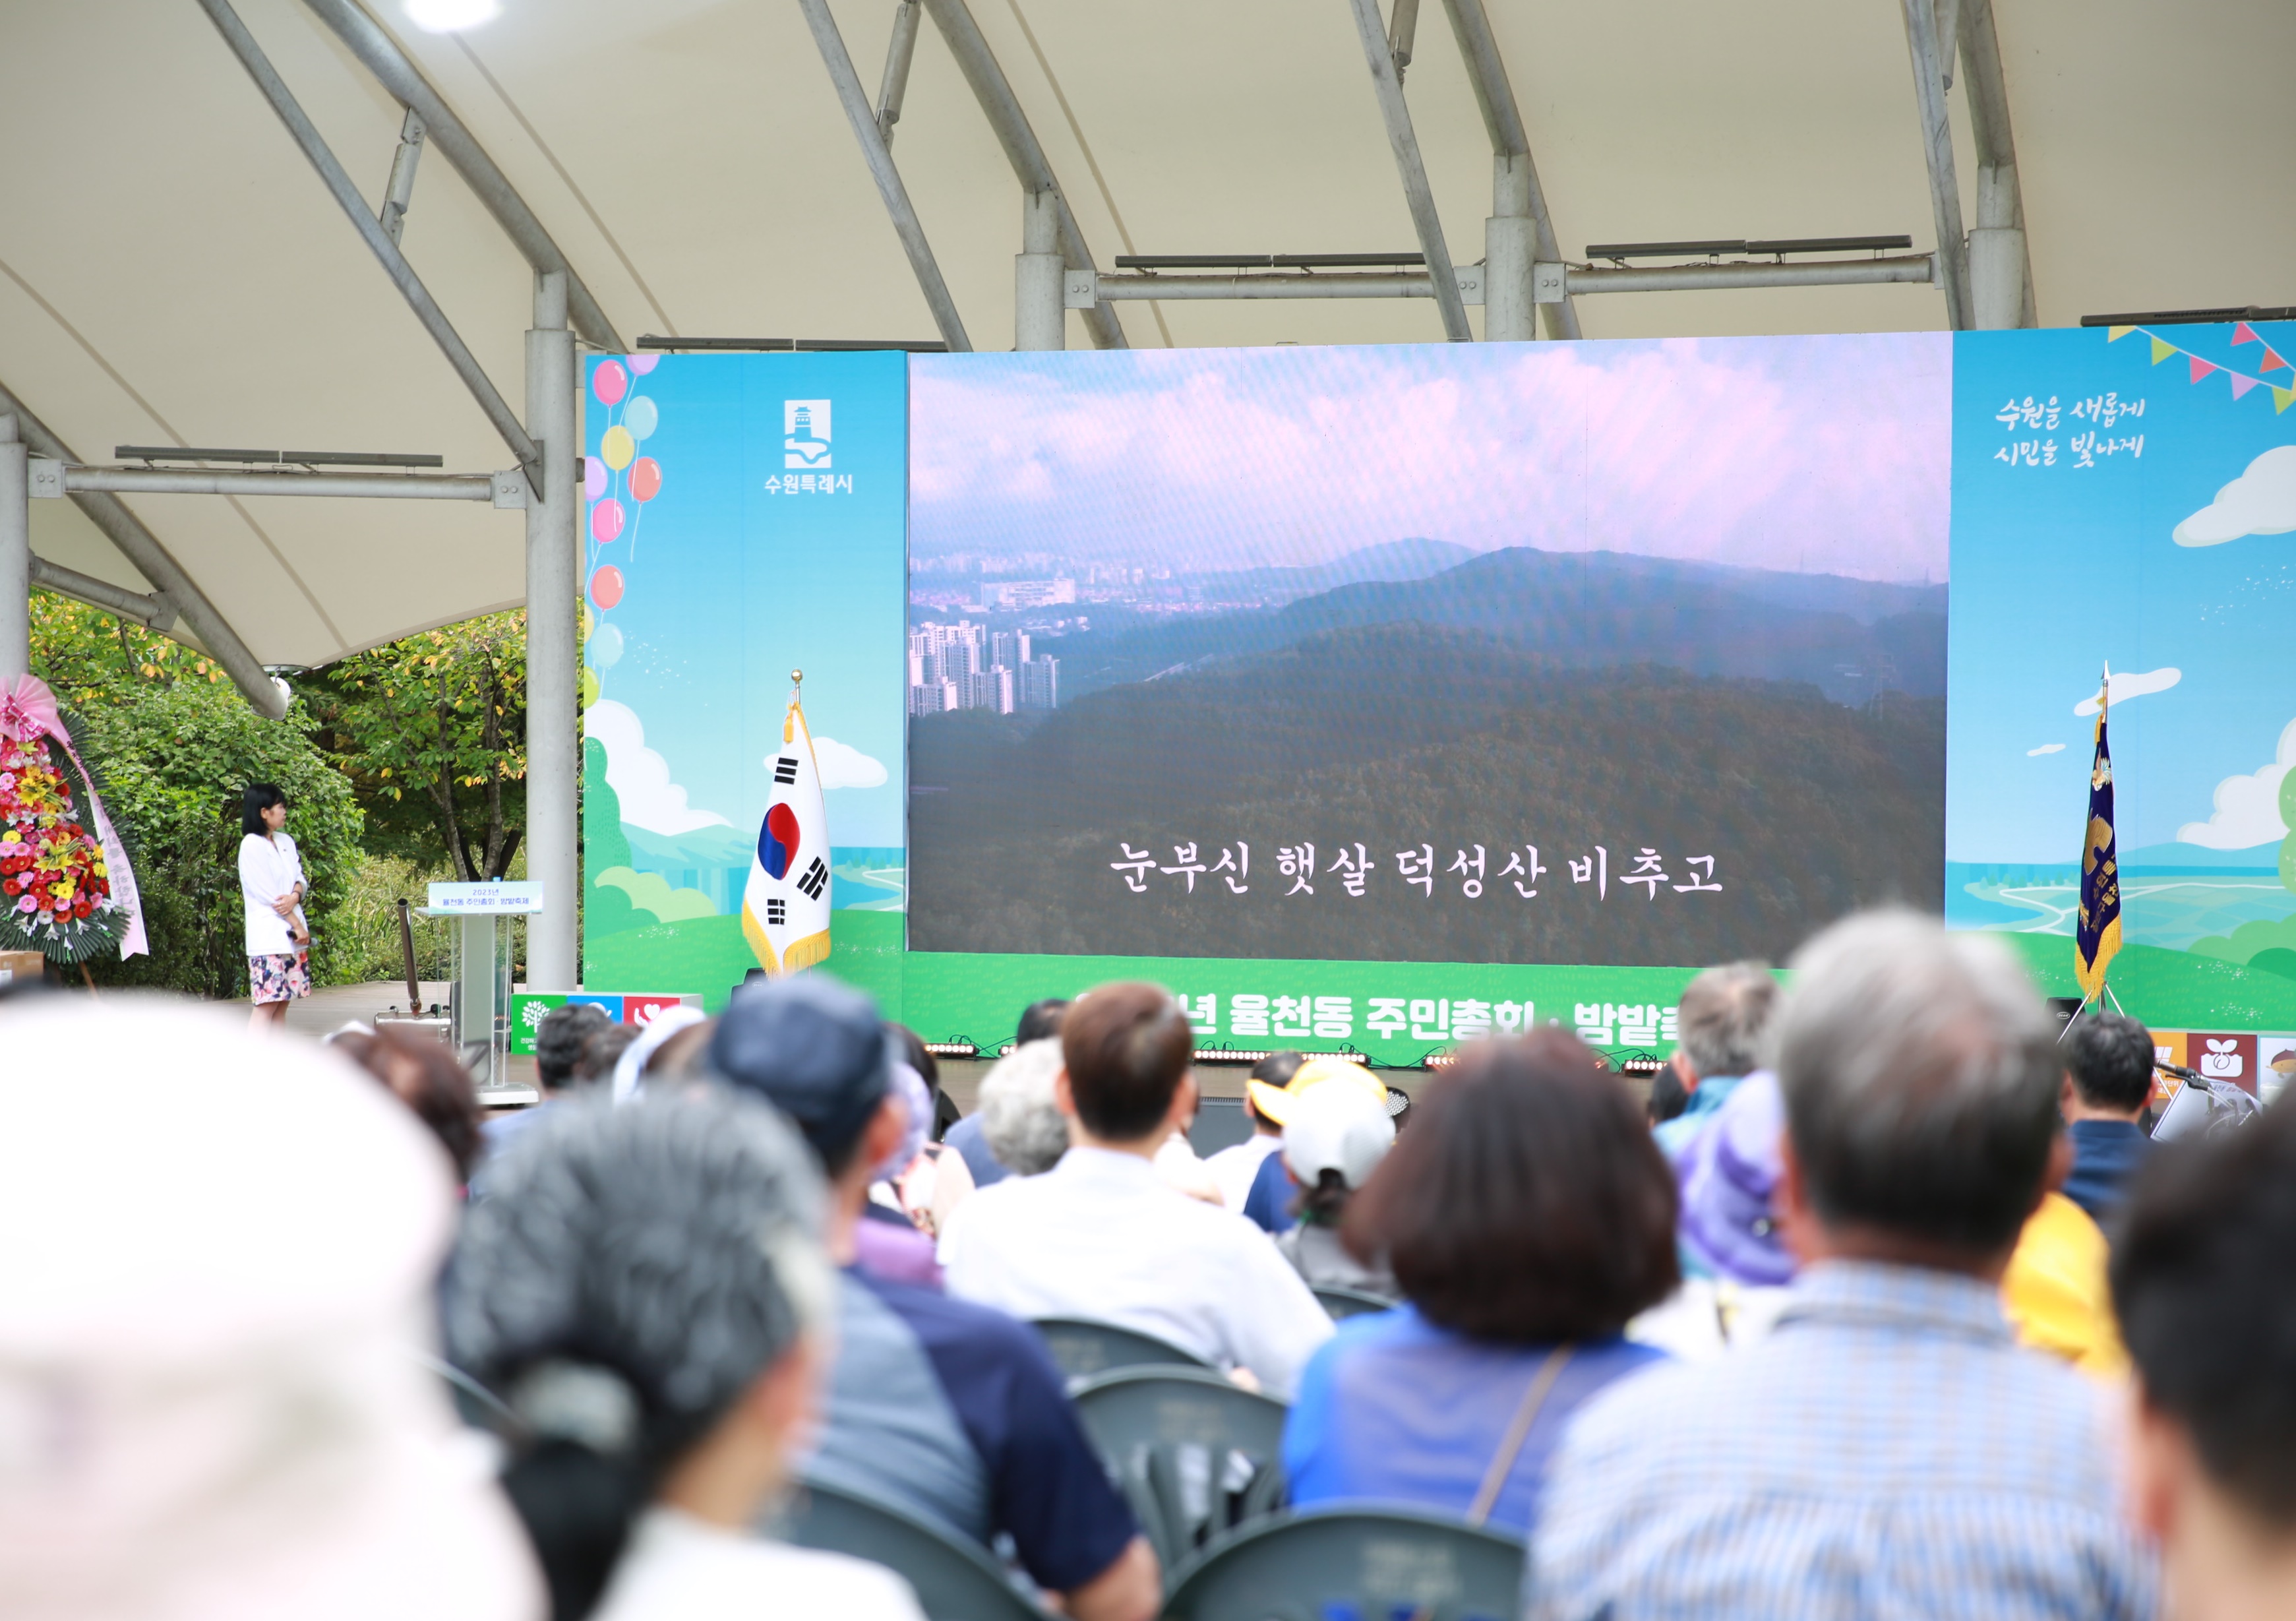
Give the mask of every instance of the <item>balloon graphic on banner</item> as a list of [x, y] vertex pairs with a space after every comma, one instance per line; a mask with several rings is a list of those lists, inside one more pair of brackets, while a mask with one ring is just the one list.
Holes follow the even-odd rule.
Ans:
[[624, 412], [623, 425], [635, 440], [643, 441], [654, 432], [659, 423], [658, 407], [649, 397], [639, 395], [629, 399]]
[[584, 489], [586, 499], [594, 502], [606, 493], [610, 481], [610, 473], [603, 460], [597, 456], [583, 457]]
[[586, 645], [587, 662], [592, 667], [602, 670], [610, 668], [619, 662], [623, 651], [623, 638], [619, 629], [611, 624], [602, 624], [590, 638]]
[[[612, 543], [623, 531], [625, 517], [624, 510], [619, 500], [609, 498], [597, 502], [592, 508], [590, 527], [593, 539], [601, 545]], [[609, 603], [601, 606], [611, 606]]]
[[592, 387], [596, 397], [602, 403], [611, 407], [619, 404], [627, 393], [628, 386], [628, 374], [620, 362], [610, 359], [600, 364], [594, 371]]
[[590, 584], [590, 594], [593, 601], [602, 610], [611, 610], [621, 599], [624, 587], [623, 577], [618, 569], [610, 564], [599, 569], [593, 574]]
[[653, 457], [639, 457], [629, 470], [629, 487], [631, 495], [636, 501], [643, 503], [652, 500], [660, 490], [662, 478], [660, 467]]
[[651, 373], [659, 362], [660, 356], [649, 353], [630, 356], [627, 358], [628, 367], [634, 374], [644, 375]]
[[619, 424], [606, 429], [601, 440], [601, 456], [607, 466], [617, 472], [627, 467], [636, 454], [636, 442], [627, 430]]

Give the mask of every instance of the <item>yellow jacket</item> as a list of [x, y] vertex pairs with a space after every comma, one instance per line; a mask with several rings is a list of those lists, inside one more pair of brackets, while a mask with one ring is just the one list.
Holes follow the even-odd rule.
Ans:
[[2129, 1360], [2119, 1336], [2106, 1279], [2108, 1244], [2096, 1224], [2076, 1203], [2052, 1190], [2027, 1222], [2002, 1282], [2003, 1305], [2021, 1343], [2063, 1358], [2083, 1371], [2103, 1378], [2116, 1378], [2128, 1371]]

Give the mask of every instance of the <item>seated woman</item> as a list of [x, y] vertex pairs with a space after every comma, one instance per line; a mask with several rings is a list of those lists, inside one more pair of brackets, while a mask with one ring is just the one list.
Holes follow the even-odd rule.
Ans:
[[1420, 1093], [1413, 1123], [1349, 1204], [1341, 1234], [1363, 1261], [1384, 1257], [1407, 1302], [1399, 1310], [1347, 1321], [1308, 1364], [1284, 1433], [1283, 1459], [1295, 1506], [1369, 1500], [1434, 1510], [1527, 1536], [1536, 1520], [1546, 1462], [1574, 1410], [1602, 1387], [1662, 1356], [1621, 1337], [1627, 1321], [1673, 1290], [1677, 1280], [1675, 1181], [1633, 1099], [1568, 1033], [1550, 1028], [1520, 1040], [1481, 1042]]
[[820, 1239], [825, 1193], [807, 1147], [765, 1106], [704, 1090], [660, 1094], [614, 1110], [600, 1098], [570, 1102], [534, 1125], [470, 1212], [450, 1271], [447, 1331], [453, 1359], [503, 1395], [519, 1420], [521, 1447], [503, 1482], [529, 1531], [551, 1590], [553, 1621], [713, 1621], [771, 1615], [921, 1621], [910, 1590], [892, 1573], [853, 1559], [762, 1541], [747, 1530], [761, 1503], [782, 1486], [791, 1442], [810, 1419], [832, 1280]]
[[1295, 1099], [1282, 1131], [1282, 1156], [1299, 1190], [1294, 1201], [1295, 1224], [1276, 1237], [1276, 1246], [1311, 1288], [1341, 1288], [1376, 1295], [1391, 1301], [1398, 1297], [1394, 1280], [1382, 1264], [1359, 1262], [1347, 1248], [1341, 1235], [1345, 1212], [1353, 1196], [1389, 1151], [1397, 1135], [1384, 1104], [1357, 1085], [1328, 1085], [1314, 1089]]

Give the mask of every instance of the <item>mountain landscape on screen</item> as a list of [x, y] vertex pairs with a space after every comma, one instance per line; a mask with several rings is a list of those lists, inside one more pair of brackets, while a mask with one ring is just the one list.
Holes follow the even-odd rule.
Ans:
[[1079, 631], [1053, 642], [1078, 693], [1051, 712], [945, 713], [912, 720], [910, 944], [919, 950], [1472, 961], [1592, 960], [1655, 964], [1786, 952], [1808, 933], [1807, 919], [1890, 900], [1933, 906], [1942, 885], [1944, 591], [1600, 553], [1562, 555], [1510, 547], [1412, 581], [1353, 584], [1272, 609], [1205, 615], [1108, 634]]

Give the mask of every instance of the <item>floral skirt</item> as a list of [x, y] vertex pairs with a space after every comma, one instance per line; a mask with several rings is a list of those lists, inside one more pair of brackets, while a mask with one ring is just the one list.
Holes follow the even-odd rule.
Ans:
[[312, 989], [307, 951], [249, 956], [251, 1000], [256, 1004], [281, 1002], [310, 995]]

